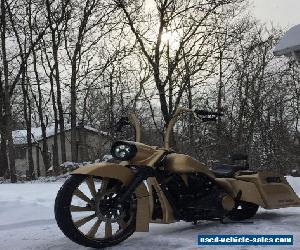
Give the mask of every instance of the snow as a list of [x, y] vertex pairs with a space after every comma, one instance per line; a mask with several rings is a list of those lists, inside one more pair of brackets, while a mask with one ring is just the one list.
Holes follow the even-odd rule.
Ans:
[[[75, 249], [82, 250], [87, 249], [72, 242], [63, 235], [58, 228], [54, 218], [53, 207], [56, 194], [62, 184], [62, 180], [57, 182], [49, 182], [43, 183], [39, 182], [19, 184], [0, 184], [0, 250], [11, 250], [66, 250]], [[261, 208], [253, 220], [253, 224], [228, 224], [224, 225], [217, 222], [204, 221], [197, 225], [183, 222], [167, 225], [151, 224], [149, 233], [136, 233], [127, 240], [113, 249], [127, 250], [138, 249], [146, 250], [188, 249], [239, 249], [237, 250], [260, 249], [258, 246], [232, 247], [197, 247], [197, 234], [204, 234], [294, 234], [295, 246], [280, 247], [276, 249], [300, 249], [300, 208], [287, 208], [285, 209], [272, 210], [268, 211]], [[288, 177], [289, 181], [297, 193], [300, 194], [300, 178]], [[275, 249], [270, 247], [261, 247], [261, 249]]]
[[300, 51], [300, 25], [296, 25], [286, 32], [286, 33], [275, 48], [274, 51], [274, 55], [277, 56], [285, 55], [290, 56], [292, 55], [291, 51]]
[[103, 157], [103, 161], [106, 162], [110, 160], [114, 159], [112, 155], [104, 155]]
[[[15, 130], [12, 132], [14, 143], [14, 144], [18, 145], [27, 143], [27, 130]], [[31, 135], [32, 133], [32, 142], [36, 142], [42, 140], [42, 132], [41, 127], [32, 127], [31, 130], [32, 130]], [[49, 137], [53, 136], [55, 133], [55, 126], [53, 125], [46, 127], [46, 136]], [[107, 136], [108, 134], [107, 132], [101, 131], [98, 130], [89, 126], [84, 126], [84, 128], [90, 131]], [[71, 130], [71, 126], [70, 124], [66, 124], [65, 127], [65, 131], [67, 131]], [[58, 128], [58, 132], [59, 134], [59, 130]]]

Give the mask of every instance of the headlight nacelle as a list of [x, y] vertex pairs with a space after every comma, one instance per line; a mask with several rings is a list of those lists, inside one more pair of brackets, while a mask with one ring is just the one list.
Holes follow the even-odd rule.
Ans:
[[137, 146], [129, 142], [123, 141], [118, 141], [114, 143], [111, 148], [111, 154], [115, 159], [123, 161], [127, 161], [135, 157], [135, 156], [137, 152]]

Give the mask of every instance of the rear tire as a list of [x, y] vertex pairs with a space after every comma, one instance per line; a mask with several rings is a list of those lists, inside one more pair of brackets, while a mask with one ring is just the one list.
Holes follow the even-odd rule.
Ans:
[[[134, 206], [133, 213], [131, 219], [127, 221], [128, 224], [122, 230], [119, 228], [120, 232], [117, 231], [115, 234], [110, 233], [110, 236], [106, 236], [106, 232], [104, 238], [97, 238], [95, 233], [93, 237], [89, 237], [79, 230], [80, 226], [76, 226], [73, 218], [72, 217], [71, 207], [72, 199], [75, 190], [78, 190], [78, 187], [89, 177], [82, 175], [73, 175], [65, 182], [59, 191], [56, 198], [55, 203], [55, 218], [59, 227], [64, 234], [70, 239], [78, 244], [88, 247], [97, 248], [101, 248], [110, 247], [116, 245], [125, 240], [132, 235], [135, 231], [135, 220], [136, 206]], [[91, 209], [92, 216], [93, 216], [97, 219], [96, 213]], [[102, 224], [107, 222], [102, 221]], [[134, 204], [135, 202], [133, 199], [132, 201]], [[106, 229], [106, 223], [105, 225], [105, 231]], [[111, 223], [110, 226], [111, 229]]]
[[259, 207], [257, 204], [246, 202], [242, 201], [239, 206], [238, 209], [235, 210], [228, 213], [230, 214], [228, 216], [231, 220], [236, 221], [240, 221], [252, 218], [257, 212], [257, 211]]

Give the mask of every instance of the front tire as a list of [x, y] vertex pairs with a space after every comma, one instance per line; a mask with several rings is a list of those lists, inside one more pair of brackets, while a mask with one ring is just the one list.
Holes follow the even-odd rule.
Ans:
[[[113, 203], [113, 199], [120, 191], [122, 185], [118, 180], [106, 178], [99, 179], [83, 175], [73, 175], [66, 181], [58, 193], [55, 202], [55, 218], [60, 229], [69, 239], [83, 246], [95, 248], [103, 248], [116, 245], [125, 240], [135, 232], [136, 210], [136, 202], [133, 196], [122, 208], [111, 208], [109, 203]], [[97, 186], [101, 181], [101, 186], [97, 191]], [[74, 217], [81, 214], [80, 219]], [[101, 226], [104, 232], [100, 232]]]

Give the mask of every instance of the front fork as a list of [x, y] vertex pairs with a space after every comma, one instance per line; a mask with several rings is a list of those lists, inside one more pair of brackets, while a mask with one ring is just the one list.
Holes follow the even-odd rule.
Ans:
[[128, 165], [127, 167], [132, 170], [135, 174], [134, 178], [131, 181], [128, 186], [127, 185], [125, 191], [120, 194], [120, 195], [117, 199], [117, 203], [120, 204], [124, 203], [125, 201], [129, 199], [139, 185], [145, 180], [150, 177], [154, 177], [155, 175], [155, 171], [152, 167], [146, 166], [142, 166]]

